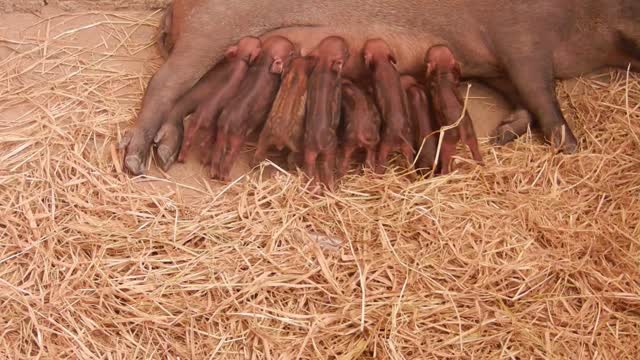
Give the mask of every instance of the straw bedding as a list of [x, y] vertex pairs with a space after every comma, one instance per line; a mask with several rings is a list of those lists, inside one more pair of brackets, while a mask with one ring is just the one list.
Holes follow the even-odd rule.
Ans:
[[[13, 48], [0, 63], [0, 344], [0, 358], [87, 359], [423, 359], [440, 358], [497, 359], [638, 359], [640, 345], [640, 76], [619, 70], [571, 86], [559, 82], [558, 89], [563, 110], [581, 142], [581, 151], [573, 156], [555, 155], [533, 135], [500, 149], [484, 143], [485, 168], [461, 160], [458, 173], [426, 180], [395, 170], [383, 175], [348, 176], [335, 194], [310, 195], [304, 177], [280, 172], [268, 177], [264, 166], [228, 185], [211, 182], [197, 174], [192, 184], [180, 184], [169, 174], [135, 178], [124, 175], [114, 143], [137, 113], [144, 87], [160, 60], [156, 58], [142, 66], [150, 51], [157, 14], [96, 14], [53, 16], [19, 36], [0, 39], [0, 47]], [[87, 33], [98, 34], [92, 46], [82, 45]]]

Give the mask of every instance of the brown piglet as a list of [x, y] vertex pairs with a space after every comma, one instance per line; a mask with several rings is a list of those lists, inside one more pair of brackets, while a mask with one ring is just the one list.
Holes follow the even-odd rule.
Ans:
[[[206, 78], [206, 87], [202, 90], [207, 92], [205, 99], [198, 107], [186, 131], [184, 142], [178, 160], [183, 161], [192, 143], [195, 134], [201, 129], [207, 133], [202, 145], [210, 147], [216, 135], [216, 123], [226, 103], [236, 95], [248, 71], [260, 54], [261, 48], [261, 41], [254, 37], [245, 37], [235, 45], [229, 48], [226, 53], [226, 61], [223, 68]], [[195, 91], [201, 90], [196, 86]]]
[[440, 128], [432, 109], [425, 87], [420, 84], [413, 76], [403, 75], [400, 79], [407, 98], [410, 117], [414, 131], [415, 137], [415, 148], [417, 153], [416, 166], [417, 170], [424, 171], [433, 168], [435, 163], [438, 143], [438, 139], [436, 131]]
[[307, 102], [306, 121], [304, 141], [304, 153], [305, 171], [310, 178], [317, 182], [317, 160], [321, 161], [321, 180], [329, 189], [333, 189], [336, 152], [337, 148], [337, 129], [340, 123], [341, 97], [341, 82], [342, 70], [349, 57], [349, 46], [343, 38], [336, 36], [331, 36], [324, 39], [310, 54], [315, 60], [315, 65], [309, 79]]
[[383, 39], [369, 39], [365, 43], [363, 52], [364, 60], [372, 78], [375, 98], [381, 113], [383, 122], [381, 139], [378, 150], [377, 163], [377, 172], [382, 174], [388, 157], [391, 152], [398, 151], [405, 157], [409, 164], [413, 164], [414, 156], [412, 126], [409, 118], [407, 100], [401, 84], [396, 58], [388, 44]]
[[441, 148], [440, 163], [442, 175], [452, 171], [452, 163], [453, 157], [456, 153], [456, 145], [460, 140], [467, 145], [471, 152], [474, 160], [482, 164], [483, 160], [480, 151], [476, 135], [468, 112], [464, 112], [464, 102], [458, 90], [461, 76], [461, 68], [450, 49], [445, 45], [434, 45], [427, 51], [425, 59], [427, 66], [426, 76], [429, 86], [434, 112], [439, 124], [443, 127], [453, 125], [460, 120], [460, 124], [455, 128], [445, 131]]
[[[179, 100], [170, 113], [167, 125], [181, 123], [185, 117], [192, 113], [178, 157], [178, 162], [184, 162], [195, 136], [200, 129], [207, 132], [203, 144], [209, 144], [214, 137], [216, 121], [223, 107], [237, 92], [249, 68], [258, 56], [261, 50], [261, 40], [255, 37], [248, 36], [243, 38], [235, 45], [228, 48], [225, 54], [225, 60], [215, 66], [186, 94]], [[162, 137], [165, 131], [171, 131], [171, 127], [164, 126], [158, 134], [158, 138]]]
[[210, 174], [212, 178], [229, 181], [231, 169], [248, 135], [258, 129], [265, 121], [279, 88], [282, 74], [285, 68], [294, 54], [296, 48], [289, 40], [281, 36], [272, 36], [263, 41], [262, 51], [249, 70], [237, 93], [225, 106], [218, 120], [217, 134], [212, 153]]
[[253, 162], [256, 164], [264, 160], [270, 147], [274, 147], [281, 152], [286, 146], [290, 152], [290, 165], [294, 156], [302, 152], [304, 136], [308, 81], [310, 71], [313, 65], [312, 59], [307, 57], [297, 57], [291, 61], [290, 65], [285, 72], [280, 88], [276, 97], [265, 125], [260, 135]]
[[380, 136], [381, 118], [377, 108], [370, 94], [353, 82], [345, 78], [342, 82], [342, 108], [343, 122], [342, 145], [342, 155], [340, 163], [338, 167], [339, 177], [347, 173], [354, 152], [362, 147], [366, 152], [366, 165], [372, 169], [375, 169], [375, 160], [377, 147], [380, 140]]

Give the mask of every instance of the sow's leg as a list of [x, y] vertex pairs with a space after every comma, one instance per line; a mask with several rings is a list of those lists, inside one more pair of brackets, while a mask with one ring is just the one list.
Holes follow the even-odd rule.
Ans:
[[[125, 135], [120, 147], [125, 150], [125, 166], [132, 173], [136, 175], [142, 174], [153, 140], [157, 140], [160, 161], [163, 168], [168, 168], [176, 157], [182, 141], [182, 129], [179, 123], [167, 123], [167, 116], [179, 98], [185, 94], [214, 64], [221, 60], [228, 46], [238, 41], [241, 37], [249, 35], [257, 36], [269, 30], [277, 25], [286, 26], [286, 22], [274, 14], [273, 6], [264, 6], [261, 11], [248, 6], [245, 2], [231, 2], [220, 0], [174, 0], [172, 7], [173, 15], [171, 27], [176, 26], [176, 22], [180, 22], [180, 31], [172, 31], [172, 39], [175, 43], [167, 60], [152, 78], [144, 96], [141, 109], [137, 120]], [[165, 129], [158, 135], [158, 130], [166, 124]]]
[[555, 149], [565, 153], [574, 153], [577, 149], [577, 140], [568, 125], [561, 111], [555, 92], [553, 67], [551, 54], [538, 46], [532, 40], [532, 44], [520, 44], [516, 46], [504, 43], [499, 52], [502, 56], [505, 68], [510, 79], [513, 83], [525, 107], [534, 115], [544, 134], [545, 138]]
[[[157, 137], [160, 128], [165, 123], [169, 113], [179, 98], [187, 92], [210, 67], [215, 59], [212, 54], [222, 55], [225, 44], [214, 42], [207, 38], [181, 37], [166, 61], [152, 78], [144, 95], [141, 110], [136, 121], [125, 135], [120, 145], [125, 151], [125, 166], [132, 174], [137, 175], [144, 173], [144, 169], [152, 141]], [[164, 167], [168, 168], [178, 151], [181, 143], [182, 130], [179, 124], [167, 124], [171, 127], [164, 130], [162, 136], [158, 136], [158, 144], [160, 160]]]

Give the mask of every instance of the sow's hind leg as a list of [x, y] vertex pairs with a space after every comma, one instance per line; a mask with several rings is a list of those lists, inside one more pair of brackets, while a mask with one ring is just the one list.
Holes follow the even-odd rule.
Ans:
[[[222, 55], [224, 46], [219, 46], [205, 38], [197, 38], [187, 42], [177, 42], [169, 58], [152, 78], [145, 93], [138, 118], [125, 135], [120, 145], [125, 151], [125, 166], [132, 174], [137, 175], [144, 173], [144, 169], [152, 141], [156, 138], [160, 154], [160, 161], [164, 168], [168, 168], [176, 157], [182, 141], [182, 126], [175, 121], [168, 125], [167, 120], [169, 113], [179, 98], [187, 92], [208, 69], [212, 65], [211, 54], [214, 53]], [[159, 129], [167, 123], [162, 133], [158, 134]]]
[[497, 51], [502, 54], [503, 65], [510, 80], [513, 84], [525, 108], [532, 113], [543, 132], [546, 140], [557, 150], [567, 153], [574, 153], [577, 149], [577, 140], [567, 123], [560, 108], [555, 92], [554, 71], [551, 54], [539, 48], [535, 40], [543, 40], [552, 36], [544, 32], [526, 38], [516, 44], [505, 39], [513, 38], [513, 34], [503, 34], [494, 38], [504, 40], [496, 42]]

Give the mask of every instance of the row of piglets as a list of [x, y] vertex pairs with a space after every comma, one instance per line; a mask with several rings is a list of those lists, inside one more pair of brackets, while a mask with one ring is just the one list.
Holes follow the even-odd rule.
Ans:
[[348, 171], [354, 152], [362, 147], [366, 152], [366, 164], [382, 174], [389, 154], [397, 151], [420, 169], [430, 169], [435, 163], [439, 128], [460, 123], [456, 128], [445, 131], [440, 153], [440, 168], [442, 173], [449, 173], [457, 142], [461, 140], [470, 147], [474, 160], [482, 161], [476, 137], [468, 114], [463, 112], [463, 102], [458, 91], [460, 69], [451, 51], [444, 45], [433, 46], [426, 54], [426, 80], [424, 85], [411, 76], [399, 74], [393, 52], [382, 39], [373, 39], [366, 42], [362, 53], [369, 72], [367, 79], [347, 79], [342, 77], [342, 69], [350, 56], [348, 44], [343, 38], [335, 36], [327, 37], [308, 56], [300, 56], [291, 42], [282, 36], [272, 36], [263, 41], [253, 37], [245, 37], [227, 51], [225, 60], [214, 67], [179, 102], [170, 115], [170, 121], [181, 121], [187, 115], [193, 113], [177, 161], [184, 161], [197, 133], [205, 132], [203, 147], [212, 149], [203, 161], [210, 163], [211, 177], [228, 181], [232, 166], [248, 136], [262, 128], [254, 158], [254, 164], [264, 160], [270, 147], [290, 150], [290, 160], [304, 153], [304, 170], [311, 179], [319, 179], [333, 189], [338, 148], [341, 154], [337, 168], [340, 177]]

